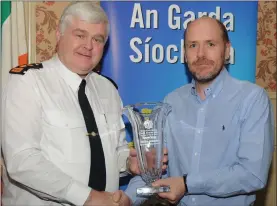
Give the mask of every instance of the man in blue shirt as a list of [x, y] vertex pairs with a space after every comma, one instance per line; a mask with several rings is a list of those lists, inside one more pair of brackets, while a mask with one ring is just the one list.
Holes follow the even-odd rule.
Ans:
[[[185, 59], [193, 79], [191, 83], [177, 89], [168, 95], [164, 101], [172, 105], [172, 111], [168, 117], [165, 129], [166, 144], [168, 149], [168, 167], [166, 177], [153, 183], [154, 186], [169, 185], [172, 191], [166, 193], [160, 193], [159, 196], [166, 199], [170, 202], [181, 205], [216, 206], [246, 206], [253, 205], [255, 200], [254, 192], [265, 187], [267, 182], [269, 168], [271, 163], [274, 146], [274, 125], [272, 106], [265, 90], [254, 84], [232, 78], [224, 66], [229, 57], [230, 51], [230, 43], [226, 29], [220, 21], [207, 17], [202, 17], [190, 23], [187, 28], [185, 35]], [[136, 195], [136, 188], [145, 184], [140, 177], [136, 176], [131, 180], [126, 193], [136, 206], [142, 201]]]

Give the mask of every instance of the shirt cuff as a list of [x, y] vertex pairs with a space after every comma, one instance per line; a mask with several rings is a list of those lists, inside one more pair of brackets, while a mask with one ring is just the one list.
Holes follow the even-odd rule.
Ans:
[[142, 180], [141, 176], [134, 176], [130, 181], [125, 191], [124, 191], [127, 196], [128, 196], [132, 203], [131, 205], [135, 205], [133, 206], [139, 205], [145, 200], [147, 199], [142, 197], [137, 196], [136, 192], [137, 188], [145, 186], [147, 184]]
[[84, 205], [85, 202], [89, 196], [90, 193], [92, 189], [89, 187], [88, 186], [76, 181], [73, 181], [71, 185], [69, 187], [68, 191], [66, 195], [66, 200], [67, 200], [75, 205], [79, 206]]
[[203, 180], [201, 176], [200, 175], [196, 175], [188, 174], [186, 180], [188, 190], [188, 194], [203, 193], [206, 189], [206, 185]]
[[127, 170], [127, 168], [126, 161], [129, 155], [129, 150], [128, 145], [125, 145], [117, 148], [118, 158], [118, 168], [120, 172], [123, 172]]

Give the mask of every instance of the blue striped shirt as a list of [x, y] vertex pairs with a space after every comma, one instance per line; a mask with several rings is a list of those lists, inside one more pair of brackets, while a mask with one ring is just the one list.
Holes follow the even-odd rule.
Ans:
[[[254, 84], [248, 82], [235, 79], [230, 76], [225, 68], [205, 91], [206, 99], [202, 101], [195, 90], [195, 81], [177, 89], [168, 95], [164, 101], [168, 103], [172, 106], [172, 112], [169, 114], [165, 128], [165, 136], [169, 161], [167, 175], [173, 177], [187, 175], [188, 194], [181, 199], [180, 205], [219, 206], [247, 206], [252, 205], [255, 200], [255, 194], [252, 192], [265, 187], [272, 158], [274, 146], [274, 125], [272, 105], [265, 90]], [[137, 187], [145, 185], [138, 175], [130, 181], [126, 193], [133, 201], [140, 200], [136, 196], [135, 192]]]

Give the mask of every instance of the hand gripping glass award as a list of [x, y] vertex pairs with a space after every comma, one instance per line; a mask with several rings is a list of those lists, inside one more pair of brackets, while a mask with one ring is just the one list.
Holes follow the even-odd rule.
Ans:
[[152, 183], [157, 180], [161, 178], [162, 174], [164, 139], [164, 135], [163, 130], [165, 123], [167, 117], [171, 110], [171, 106], [169, 104], [158, 102], [145, 102], [132, 105], [124, 106], [123, 113], [128, 119], [131, 125], [132, 129], [134, 145], [137, 153], [139, 169], [140, 169], [142, 178], [145, 182], [146, 186], [137, 189], [137, 196], [150, 196], [157, 193], [162, 192], [166, 192], [170, 191], [170, 187], [152, 187]]

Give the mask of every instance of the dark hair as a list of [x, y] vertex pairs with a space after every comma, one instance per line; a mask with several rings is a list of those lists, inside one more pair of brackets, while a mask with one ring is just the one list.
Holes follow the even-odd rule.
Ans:
[[[226, 43], [230, 42], [228, 34], [228, 32], [225, 26], [220, 20], [212, 18], [207, 16], [204, 16], [200, 18], [210, 18], [215, 20], [218, 25], [220, 30], [221, 30], [223, 41]], [[189, 27], [189, 25], [194, 21], [190, 22], [187, 25], [187, 27], [185, 31], [184, 32], [184, 41], [185, 41], [187, 30]]]

